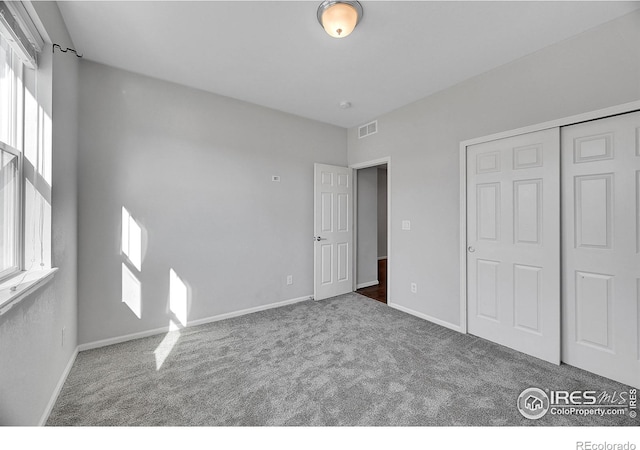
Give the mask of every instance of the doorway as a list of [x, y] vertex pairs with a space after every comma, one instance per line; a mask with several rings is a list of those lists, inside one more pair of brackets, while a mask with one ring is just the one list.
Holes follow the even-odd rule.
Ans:
[[388, 164], [386, 162], [356, 169], [356, 208], [355, 213], [356, 221], [355, 226], [356, 234], [355, 257], [356, 265], [355, 270], [356, 292], [382, 303], [387, 303], [388, 291], [388, 233], [388, 205], [389, 201], [388, 174]]

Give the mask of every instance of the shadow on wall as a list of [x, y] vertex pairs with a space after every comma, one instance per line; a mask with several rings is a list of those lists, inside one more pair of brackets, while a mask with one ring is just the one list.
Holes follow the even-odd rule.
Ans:
[[[122, 266], [122, 300], [135, 315], [138, 319], [142, 319], [143, 310], [142, 295], [142, 286], [139, 277], [142, 272], [142, 266], [148, 245], [148, 233], [145, 227], [138, 222], [123, 205], [122, 210], [121, 253], [123, 257]], [[168, 321], [168, 331], [154, 352], [156, 367], [156, 371], [160, 369], [180, 338], [180, 330], [188, 325], [188, 313], [191, 305], [192, 293], [192, 287], [180, 277], [173, 268], [169, 268], [169, 292], [165, 311]]]

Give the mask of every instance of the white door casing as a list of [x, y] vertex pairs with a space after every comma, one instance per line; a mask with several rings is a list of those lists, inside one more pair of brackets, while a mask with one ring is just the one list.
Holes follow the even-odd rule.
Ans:
[[563, 212], [563, 315], [562, 358], [564, 362], [621, 382], [640, 388], [640, 336], [639, 332], [640, 312], [640, 111], [562, 128], [562, 165], [563, 169], [562, 190]]
[[467, 326], [470, 333], [556, 364], [560, 363], [560, 222], [559, 128], [553, 128], [508, 138], [467, 146]]
[[353, 291], [353, 263], [352, 259], [353, 251], [353, 186], [352, 169], [344, 167], [334, 166], [316, 163], [314, 167], [314, 299], [319, 300], [347, 293]]

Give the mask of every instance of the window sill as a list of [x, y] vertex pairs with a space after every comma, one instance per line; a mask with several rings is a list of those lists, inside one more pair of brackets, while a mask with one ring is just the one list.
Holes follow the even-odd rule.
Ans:
[[[47, 283], [52, 280], [57, 268], [49, 268], [51, 269], [34, 270], [26, 273], [22, 272], [0, 284], [0, 316], [4, 314], [26, 297]], [[15, 290], [10, 289], [15, 286]]]

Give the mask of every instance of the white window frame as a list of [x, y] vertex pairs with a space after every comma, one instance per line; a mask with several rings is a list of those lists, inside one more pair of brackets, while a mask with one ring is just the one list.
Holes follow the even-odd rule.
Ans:
[[[5, 62], [10, 65], [15, 77], [11, 82], [9, 113], [10, 114], [7, 140], [11, 142], [0, 141], [0, 150], [17, 157], [18, 164], [17, 173], [18, 182], [16, 188], [15, 199], [14, 224], [15, 230], [13, 243], [14, 259], [12, 266], [0, 271], [0, 284], [24, 270], [24, 190], [25, 180], [23, 166], [23, 152], [20, 148], [24, 146], [24, 85], [23, 81], [24, 71], [24, 62], [15, 51], [8, 40], [11, 57]], [[7, 39], [4, 33], [0, 33], [3, 39]], [[22, 81], [17, 84], [14, 79]]]
[[23, 168], [23, 157], [22, 152], [0, 141], [0, 150], [13, 155], [17, 157], [18, 165], [17, 171], [18, 173], [18, 182], [16, 188], [15, 199], [16, 209], [14, 219], [15, 234], [13, 244], [15, 257], [13, 266], [0, 271], [0, 283], [9, 278], [24, 270], [24, 225], [24, 208], [23, 187], [25, 182]]

